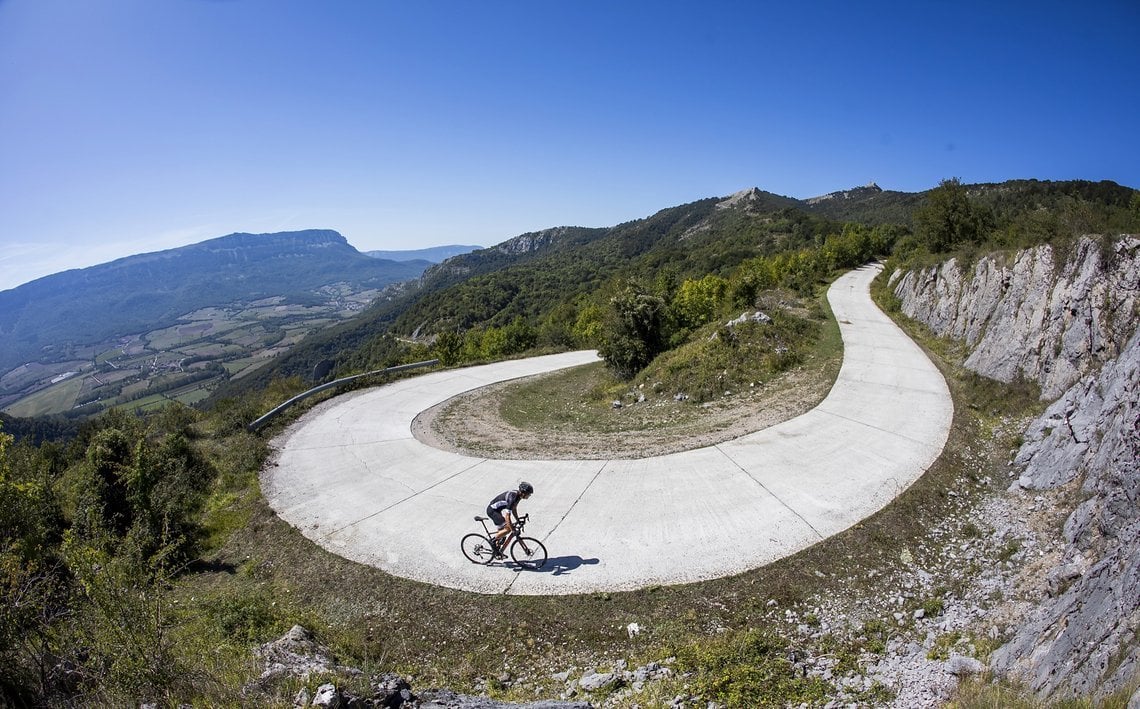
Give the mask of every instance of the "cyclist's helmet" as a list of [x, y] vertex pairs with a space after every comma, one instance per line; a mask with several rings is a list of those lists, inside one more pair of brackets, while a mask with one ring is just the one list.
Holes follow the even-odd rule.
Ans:
[[518, 488], [519, 492], [529, 495], [533, 493], [534, 489], [530, 483], [524, 481], [519, 484]]

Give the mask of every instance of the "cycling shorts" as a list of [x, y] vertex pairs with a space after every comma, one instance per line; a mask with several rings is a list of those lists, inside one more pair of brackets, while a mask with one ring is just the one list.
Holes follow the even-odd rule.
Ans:
[[497, 528], [502, 528], [505, 524], [505, 520], [501, 511], [493, 508], [489, 506], [486, 511], [491, 520], [496, 524]]

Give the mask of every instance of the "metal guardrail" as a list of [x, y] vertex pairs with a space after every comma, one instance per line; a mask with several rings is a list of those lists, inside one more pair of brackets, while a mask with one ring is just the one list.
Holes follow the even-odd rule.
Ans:
[[435, 365], [439, 363], [438, 359], [429, 360], [376, 370], [331, 381], [308, 390], [289, 399], [247, 425], [247, 429], [252, 432], [256, 432], [289, 407], [319, 392], [362, 378], [379, 374], [389, 374], [401, 371]]

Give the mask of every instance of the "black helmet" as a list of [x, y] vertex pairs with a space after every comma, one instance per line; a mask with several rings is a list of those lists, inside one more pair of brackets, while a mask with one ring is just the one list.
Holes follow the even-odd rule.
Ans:
[[533, 493], [534, 489], [530, 483], [524, 481], [519, 483], [518, 489], [520, 492], [528, 495]]

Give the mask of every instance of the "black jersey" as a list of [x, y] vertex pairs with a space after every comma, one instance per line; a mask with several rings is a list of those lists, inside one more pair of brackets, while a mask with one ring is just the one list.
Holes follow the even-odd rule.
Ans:
[[509, 509], [512, 515], [517, 515], [516, 509], [521, 496], [518, 490], [507, 490], [496, 497], [488, 504], [488, 510], [494, 510], [500, 513]]

